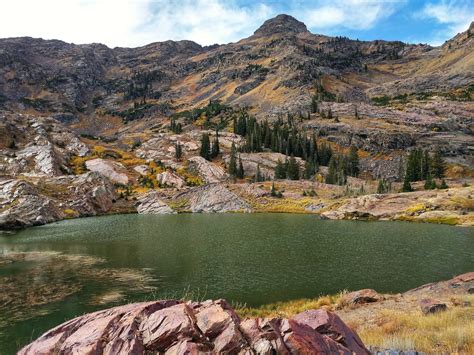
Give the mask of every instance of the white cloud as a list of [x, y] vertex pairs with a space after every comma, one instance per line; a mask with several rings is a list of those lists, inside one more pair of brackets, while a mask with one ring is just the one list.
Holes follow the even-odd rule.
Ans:
[[0, 37], [32, 36], [48, 39], [60, 39], [68, 42], [79, 43], [99, 42], [111, 46], [140, 46], [156, 41], [189, 39], [204, 45], [234, 41], [252, 33], [264, 20], [273, 15], [271, 8], [263, 4], [255, 4], [248, 7], [240, 7], [230, 0], [3, 0], [0, 13]]
[[474, 21], [474, 8], [473, 3], [469, 0], [465, 1], [461, 0], [457, 0], [447, 1], [443, 0], [436, 3], [430, 3], [426, 4], [422, 11], [416, 15], [416, 17], [433, 19], [441, 24], [446, 25], [446, 30], [442, 32], [444, 36], [451, 37], [460, 32], [464, 31], [468, 28], [471, 21]]
[[332, 30], [335, 28], [343, 28], [359, 30], [369, 29], [375, 26], [378, 21], [391, 15], [399, 4], [405, 3], [405, 0], [351, 0], [333, 1], [323, 0], [318, 2], [319, 6], [302, 14], [302, 18], [306, 21], [308, 27], [318, 30]]

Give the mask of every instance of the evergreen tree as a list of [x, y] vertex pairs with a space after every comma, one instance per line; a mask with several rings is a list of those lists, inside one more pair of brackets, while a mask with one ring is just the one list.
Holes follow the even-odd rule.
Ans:
[[304, 177], [305, 179], [309, 179], [315, 175], [316, 171], [316, 169], [314, 161], [312, 159], [305, 161]]
[[201, 141], [200, 156], [206, 159], [206, 160], [210, 160], [211, 159], [210, 150], [210, 142], [208, 133], [204, 133], [202, 136]]
[[350, 149], [349, 156], [349, 175], [352, 176], [357, 177], [359, 174], [359, 159], [358, 152], [357, 148], [353, 145], [352, 144]]
[[237, 174], [237, 165], [236, 152], [236, 148], [234, 143], [232, 143], [230, 158], [228, 168], [228, 172], [231, 176], [235, 177]]
[[237, 171], [237, 178], [242, 179], [244, 178], [244, 170], [242, 161], [240, 155], [239, 158], [239, 165]]
[[261, 173], [260, 168], [260, 164], [257, 164], [257, 169], [255, 177], [255, 182], [261, 182], [265, 180]]
[[272, 183], [271, 192], [271, 196], [276, 196], [276, 191], [274, 183]]
[[402, 188], [402, 192], [409, 192], [413, 191], [413, 190], [411, 186], [409, 178], [406, 176], [405, 176]]
[[378, 194], [383, 194], [387, 193], [389, 189], [387, 184], [385, 180], [381, 179], [383, 180], [379, 180], [377, 191]]
[[325, 182], [328, 184], [334, 184], [336, 183], [337, 175], [336, 177], [337, 171], [337, 164], [336, 160], [334, 156], [332, 156], [329, 162], [328, 170], [328, 174], [326, 175]]
[[182, 127], [181, 123], [178, 123], [175, 118], [171, 118], [170, 130], [176, 134], [180, 134], [182, 131]]
[[318, 105], [317, 96], [315, 95], [312, 96], [311, 105], [311, 112], [313, 113], [317, 113], [318, 111]]
[[431, 160], [428, 151], [424, 151], [421, 156], [421, 178], [427, 180], [430, 174], [430, 164]]
[[238, 134], [237, 121], [234, 115], [233, 120], [233, 132], [236, 134]]
[[319, 164], [325, 166], [327, 166], [328, 165], [333, 154], [331, 147], [324, 143], [323, 143], [320, 148], [318, 158], [319, 156]]
[[282, 163], [280, 159], [279, 158], [276, 165], [274, 175], [275, 173], [275, 179], [286, 179], [287, 175], [286, 172], [286, 168], [284, 164]]
[[442, 189], [448, 189], [449, 187], [446, 183], [444, 179], [443, 179], [439, 187], [437, 188]]
[[330, 119], [334, 118], [333, 117], [332, 111], [330, 107], [328, 110], [327, 118]]
[[216, 135], [212, 145], [211, 156], [211, 158], [215, 158], [219, 155], [220, 151], [219, 142], [219, 137], [218, 130], [216, 130]]
[[431, 174], [428, 174], [425, 181], [424, 188], [426, 190], [436, 189], [436, 182], [432, 179]]
[[182, 156], [182, 144], [181, 146], [180, 142], [176, 142], [175, 147], [175, 157], [177, 161], [181, 160]]
[[434, 177], [441, 179], [445, 176], [446, 165], [442, 157], [441, 156], [441, 152], [439, 148], [437, 148], [433, 156], [432, 163], [432, 169], [431, 171]]
[[289, 179], [294, 180], [299, 180], [299, 165], [293, 155], [291, 155], [287, 165], [287, 175]]
[[337, 163], [336, 178], [336, 183], [339, 185], [345, 185], [347, 181], [347, 175], [348, 165], [347, 158], [344, 156], [340, 156], [336, 159]]
[[423, 153], [420, 149], [415, 149], [409, 153], [406, 170], [405, 176], [409, 182], [423, 180], [424, 169], [423, 166]]
[[276, 190], [275, 185], [276, 184], [272, 183], [271, 194], [272, 197], [276, 197], [280, 198], [283, 197], [282, 193]]

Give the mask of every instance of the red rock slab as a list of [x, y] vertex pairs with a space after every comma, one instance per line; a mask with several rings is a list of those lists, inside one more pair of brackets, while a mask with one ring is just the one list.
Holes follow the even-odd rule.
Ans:
[[301, 324], [308, 326], [320, 334], [325, 335], [349, 349], [358, 354], [370, 354], [369, 350], [364, 345], [360, 337], [345, 324], [341, 319], [341, 318], [334, 313], [321, 309], [317, 310], [311, 310], [303, 312], [295, 316], [291, 319]]

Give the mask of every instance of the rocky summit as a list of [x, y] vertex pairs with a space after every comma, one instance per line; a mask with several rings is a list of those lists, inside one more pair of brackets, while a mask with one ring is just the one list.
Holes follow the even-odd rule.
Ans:
[[473, 168], [474, 24], [439, 47], [383, 40], [367, 41], [311, 33], [303, 23], [287, 14], [266, 21], [249, 37], [233, 43], [203, 47], [191, 41], [166, 41], [135, 48], [110, 48], [100, 44], [75, 45], [60, 41], [25, 37], [0, 39], [0, 228], [4, 229], [48, 223], [60, 219], [110, 213], [249, 212], [285, 212], [316, 213], [331, 219], [394, 219], [465, 225], [474, 225], [472, 201]]
[[304, 354], [370, 354], [357, 334], [350, 329], [336, 314], [323, 310], [306, 311], [288, 319], [272, 319], [250, 318], [241, 320], [225, 300], [207, 301], [200, 303], [169, 300], [131, 304], [84, 315], [69, 321], [49, 331], [32, 343], [20, 350], [18, 354], [78, 353], [125, 354], [145, 354], [152, 353], [179, 354]]

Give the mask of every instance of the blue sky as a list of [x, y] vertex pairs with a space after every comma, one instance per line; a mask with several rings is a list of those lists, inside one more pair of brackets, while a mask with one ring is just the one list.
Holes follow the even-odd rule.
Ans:
[[144, 45], [156, 41], [190, 39], [203, 45], [232, 42], [251, 35], [265, 20], [281, 13], [287, 13], [306, 23], [311, 32], [332, 35], [340, 35], [363, 40], [381, 39], [438, 45], [467, 28], [474, 19], [474, 0], [267, 0], [4, 0], [0, 14], [0, 37], [28, 36], [62, 40], [75, 43], [100, 42], [112, 47], [118, 46], [131, 47]]

